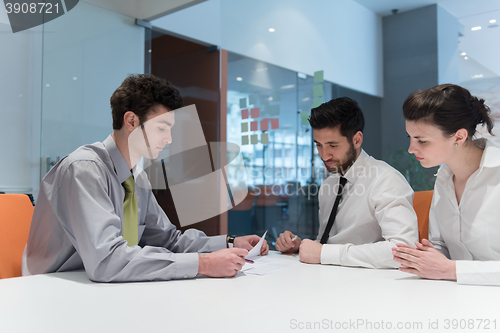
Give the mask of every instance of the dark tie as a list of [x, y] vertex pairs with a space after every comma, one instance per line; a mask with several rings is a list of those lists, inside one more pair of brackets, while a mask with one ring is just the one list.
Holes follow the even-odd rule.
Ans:
[[127, 180], [122, 183], [122, 185], [125, 189], [125, 194], [123, 208], [123, 230], [122, 235], [124, 239], [128, 242], [128, 246], [133, 246], [138, 244], [138, 203], [137, 198], [135, 192], [135, 185], [133, 176], [131, 175]]
[[339, 187], [336, 199], [334, 204], [329, 218], [328, 223], [323, 234], [321, 238], [321, 244], [326, 244], [329, 238], [329, 235], [332, 227], [334, 223], [337, 211], [342, 195], [343, 189], [347, 181], [347, 179], [343, 177], [340, 177], [339, 183]]

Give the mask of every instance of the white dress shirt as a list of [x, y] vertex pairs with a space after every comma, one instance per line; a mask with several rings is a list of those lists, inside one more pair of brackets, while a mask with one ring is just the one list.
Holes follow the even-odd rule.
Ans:
[[500, 148], [489, 141], [477, 140], [477, 144], [485, 147], [479, 167], [468, 179], [461, 198], [460, 205], [457, 201], [453, 180], [453, 174], [448, 166], [444, 165], [438, 171], [429, 218], [429, 239], [435, 248], [452, 260], [456, 260], [457, 283], [463, 284], [500, 285], [500, 241]]
[[[344, 176], [347, 180], [334, 224], [330, 232], [330, 236], [327, 244], [323, 245], [321, 253], [321, 264], [329, 264], [375, 268], [394, 268], [400, 265], [393, 260], [392, 249], [398, 242], [413, 245], [418, 239], [418, 227], [417, 218], [412, 206], [414, 192], [403, 176], [396, 170], [386, 163], [375, 159], [362, 150], [358, 158]], [[325, 229], [337, 195], [340, 174], [333, 174], [322, 183], [319, 196], [319, 213], [320, 225], [317, 241], [319, 241]]]

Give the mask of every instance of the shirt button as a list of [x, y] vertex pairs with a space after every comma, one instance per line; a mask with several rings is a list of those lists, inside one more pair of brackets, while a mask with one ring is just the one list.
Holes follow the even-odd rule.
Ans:
[[188, 275], [184, 275], [184, 278], [188, 278]]

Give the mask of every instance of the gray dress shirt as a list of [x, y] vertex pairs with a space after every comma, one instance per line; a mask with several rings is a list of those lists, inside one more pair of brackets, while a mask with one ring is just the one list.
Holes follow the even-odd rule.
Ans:
[[83, 146], [64, 158], [50, 170], [41, 183], [40, 191], [35, 208], [27, 244], [23, 257], [23, 275], [57, 272], [84, 268], [89, 278], [94, 281], [111, 282], [165, 280], [196, 277], [198, 270], [198, 253], [215, 251], [226, 247], [226, 235], [209, 237], [202, 232], [194, 229], [188, 230], [182, 234], [170, 221], [157, 202], [149, 186], [137, 186], [138, 183], [149, 184], [146, 174], [136, 166], [133, 170], [139, 207], [139, 245], [128, 247], [122, 236], [122, 224], [124, 189], [121, 183], [127, 179], [131, 173], [127, 163], [110, 135], [105, 141]]

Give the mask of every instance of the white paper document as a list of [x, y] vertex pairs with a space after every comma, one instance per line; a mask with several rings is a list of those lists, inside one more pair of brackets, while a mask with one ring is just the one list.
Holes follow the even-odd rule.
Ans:
[[249, 252], [245, 259], [250, 260], [254, 260], [258, 257], [260, 256], [261, 248], [264, 240], [267, 233], [267, 231], [266, 231], [259, 241]]
[[243, 266], [242, 270], [245, 274], [266, 275], [274, 272], [301, 264], [299, 260], [282, 260], [278, 259], [273, 256], [260, 256], [255, 259], [253, 264], [247, 263]]

